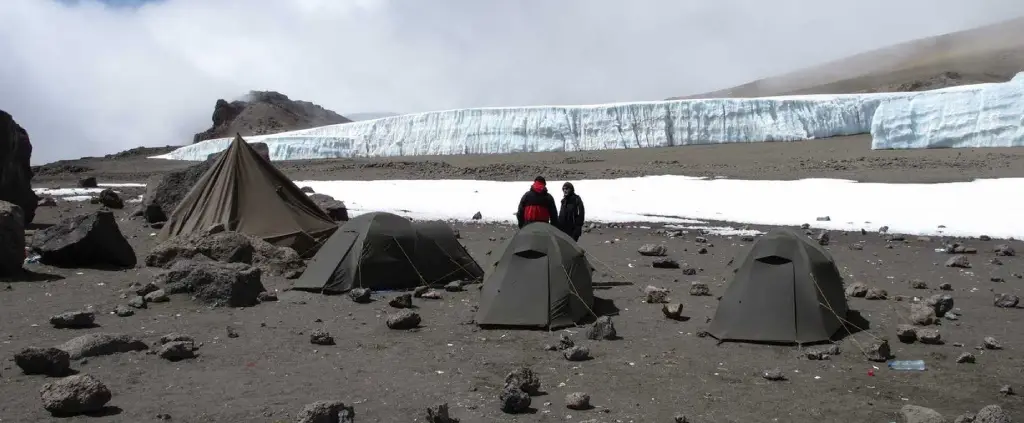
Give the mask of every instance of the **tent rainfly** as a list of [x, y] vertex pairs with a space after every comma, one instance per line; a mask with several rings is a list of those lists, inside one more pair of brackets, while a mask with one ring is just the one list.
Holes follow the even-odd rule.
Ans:
[[592, 281], [591, 277], [592, 267], [579, 245], [561, 231], [546, 223], [532, 223], [523, 227], [509, 240], [494, 267], [484, 280], [476, 323], [481, 326], [503, 326], [536, 327], [553, 329], [572, 325], [591, 315], [594, 304]]
[[337, 224], [288, 178], [260, 155], [237, 134], [232, 143], [189, 192], [173, 212], [158, 236], [158, 240], [204, 232], [214, 225], [223, 224], [225, 229], [261, 238], [272, 244], [294, 248], [301, 256], [316, 248], [321, 241], [337, 229]]
[[367, 288], [375, 290], [408, 289], [423, 285], [431, 285], [459, 280], [479, 280], [484, 272], [456, 238], [453, 229], [444, 222], [414, 222], [391, 213], [375, 212], [355, 217], [340, 227], [324, 244], [308, 265], [306, 270], [294, 285], [292, 289], [330, 293], [342, 293], [355, 288]]
[[707, 333], [721, 341], [739, 341], [801, 344], [827, 341], [842, 327], [848, 310], [841, 276], [830, 254], [806, 237], [788, 229], [774, 229], [755, 242], [739, 267], [720, 302]]

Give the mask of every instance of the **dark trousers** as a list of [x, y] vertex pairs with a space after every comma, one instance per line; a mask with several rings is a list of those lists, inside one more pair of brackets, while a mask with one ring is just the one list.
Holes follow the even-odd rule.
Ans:
[[578, 241], [582, 234], [582, 227], [575, 227], [571, 228], [563, 229], [564, 232], [571, 237], [574, 241]]

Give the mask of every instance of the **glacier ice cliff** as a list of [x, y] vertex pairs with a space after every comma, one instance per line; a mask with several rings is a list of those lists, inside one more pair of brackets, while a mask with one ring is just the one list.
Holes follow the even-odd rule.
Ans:
[[872, 149], [962, 148], [985, 147], [1009, 147], [1024, 146], [1024, 73], [1020, 73], [1007, 83], [985, 84], [975, 89], [952, 92], [942, 96], [918, 96], [888, 100], [880, 104], [875, 113], [871, 127]]
[[[357, 157], [441, 155], [598, 150], [750, 142], [793, 141], [869, 133], [879, 104], [895, 100], [906, 100], [929, 96], [937, 99], [964, 91], [977, 91], [992, 83], [925, 92], [790, 96], [740, 99], [707, 99], [625, 103], [579, 106], [548, 106], [463, 109], [404, 115], [246, 138], [250, 142], [263, 142], [268, 145], [272, 160], [289, 160]], [[184, 160], [204, 160], [210, 154], [224, 150], [231, 143], [229, 138], [205, 141], [180, 148], [157, 158]]]

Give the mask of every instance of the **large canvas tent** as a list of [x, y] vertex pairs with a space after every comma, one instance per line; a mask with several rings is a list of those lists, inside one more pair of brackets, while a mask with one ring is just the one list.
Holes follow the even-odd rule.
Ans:
[[494, 267], [484, 280], [476, 323], [482, 326], [508, 326], [554, 328], [572, 325], [591, 315], [594, 302], [591, 274], [592, 267], [578, 244], [560, 230], [546, 223], [532, 223], [523, 227], [509, 240]]
[[842, 327], [848, 308], [842, 284], [842, 278], [830, 254], [805, 236], [788, 229], [774, 229], [755, 242], [739, 267], [720, 302], [707, 333], [720, 340], [784, 343], [809, 343], [827, 341]]
[[226, 230], [234, 231], [261, 238], [275, 245], [290, 247], [303, 254], [313, 249], [325, 238], [337, 229], [337, 225], [287, 177], [261, 156], [240, 137], [236, 137], [229, 147], [200, 179], [171, 214], [169, 219], [158, 236], [160, 240], [205, 231], [216, 224], [223, 224]]
[[405, 289], [460, 280], [476, 280], [482, 278], [484, 272], [459, 242], [450, 226], [442, 222], [414, 222], [391, 213], [376, 212], [356, 216], [339, 228], [324, 244], [308, 265], [306, 270], [292, 288], [327, 293], [341, 293], [356, 288], [368, 288], [376, 290]]

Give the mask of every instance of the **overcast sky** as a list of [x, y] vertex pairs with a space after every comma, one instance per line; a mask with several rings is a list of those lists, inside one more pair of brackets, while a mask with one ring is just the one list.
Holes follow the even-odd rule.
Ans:
[[506, 0], [108, 0], [0, 0], [0, 109], [8, 111], [30, 134], [34, 147], [33, 163], [111, 153], [142, 145], [183, 144], [208, 127], [216, 98], [237, 98], [250, 89], [281, 91], [292, 98], [312, 101], [339, 112], [412, 112], [465, 107], [589, 103], [657, 99], [718, 89], [894, 43], [1024, 15], [1022, 0]]

